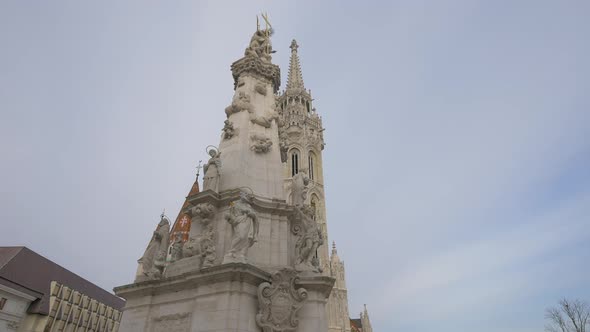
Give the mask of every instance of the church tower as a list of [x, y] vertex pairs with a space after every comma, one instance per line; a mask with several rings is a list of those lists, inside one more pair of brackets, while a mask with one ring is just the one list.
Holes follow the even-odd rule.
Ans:
[[325, 202], [322, 160], [322, 153], [324, 146], [322, 120], [313, 106], [313, 99], [311, 95], [311, 90], [306, 90], [304, 84], [298, 53], [298, 44], [295, 39], [291, 43], [291, 55], [286, 88], [279, 98], [279, 134], [284, 167], [284, 182], [286, 194], [292, 202], [293, 177], [302, 172], [309, 182], [307, 190], [305, 203], [310, 205], [314, 209], [316, 222], [318, 223], [325, 242], [318, 248], [316, 255], [320, 265], [327, 275], [329, 271], [329, 256], [327, 240], [326, 207]]
[[[347, 290], [346, 286], [344, 264], [340, 259], [334, 244], [330, 257], [329, 250], [322, 157], [324, 146], [322, 119], [313, 106], [313, 99], [310, 90], [306, 90], [304, 83], [298, 52], [299, 45], [293, 40], [290, 46], [291, 52], [287, 82], [286, 88], [278, 98], [279, 128], [279, 135], [282, 160], [284, 164], [284, 189], [289, 202], [295, 204], [292, 189], [299, 173], [307, 180], [307, 185], [304, 203], [310, 205], [315, 212], [315, 220], [321, 231], [323, 238], [323, 244], [317, 248], [316, 258], [319, 262], [324, 274], [335, 279], [335, 283], [326, 307], [326, 315], [328, 319], [328, 332], [346, 332], [351, 331], [351, 321], [349, 316]], [[365, 319], [368, 323], [368, 314]]]

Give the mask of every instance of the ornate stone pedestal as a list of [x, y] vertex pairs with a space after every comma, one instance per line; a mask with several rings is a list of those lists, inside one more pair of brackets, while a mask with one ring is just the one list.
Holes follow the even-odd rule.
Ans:
[[[263, 308], [259, 303], [264, 299], [259, 296], [264, 287], [270, 288], [279, 287], [278, 282], [269, 273], [248, 264], [230, 263], [163, 279], [141, 282], [115, 288], [116, 294], [127, 300], [119, 332], [130, 332], [229, 331], [263, 331], [257, 322], [257, 315], [262, 316]], [[284, 301], [277, 301], [270, 303], [267, 309], [276, 319], [276, 325], [267, 331], [289, 331], [308, 332], [327, 331], [327, 321], [325, 315], [325, 305], [334, 281], [331, 277], [319, 276], [301, 277], [290, 291], [307, 293], [300, 305], [300, 309], [291, 316], [291, 299], [286, 297]], [[289, 328], [293, 318], [297, 329]]]

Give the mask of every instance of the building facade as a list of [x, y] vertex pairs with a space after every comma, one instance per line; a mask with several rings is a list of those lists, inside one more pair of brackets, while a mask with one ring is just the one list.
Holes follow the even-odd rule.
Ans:
[[92, 331], [117, 332], [122, 315], [121, 311], [124, 305], [123, 300], [25, 247], [0, 247], [0, 331], [38, 332], [51, 331]]

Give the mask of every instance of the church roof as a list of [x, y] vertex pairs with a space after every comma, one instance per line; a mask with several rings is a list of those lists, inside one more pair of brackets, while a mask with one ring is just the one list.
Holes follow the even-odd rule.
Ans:
[[171, 242], [174, 242], [175, 240], [176, 233], [183, 233], [182, 241], [185, 242], [188, 240], [191, 225], [190, 218], [188, 224], [186, 221], [182, 221], [184, 215], [183, 210], [189, 205], [188, 198], [192, 197], [200, 192], [198, 181], [198, 175], [194, 182], [189, 193], [186, 198], [174, 223], [171, 233]]
[[350, 322], [351, 328], [351, 332], [362, 331], [362, 322], [360, 318], [356, 319], [352, 319], [351, 317]]
[[123, 308], [125, 301], [72, 272], [44, 257], [25, 247], [0, 247], [0, 283], [6, 286], [17, 290], [36, 298], [28, 309], [28, 313], [37, 313], [45, 315], [49, 314], [50, 287], [52, 281], [59, 282], [100, 302], [119, 310]]

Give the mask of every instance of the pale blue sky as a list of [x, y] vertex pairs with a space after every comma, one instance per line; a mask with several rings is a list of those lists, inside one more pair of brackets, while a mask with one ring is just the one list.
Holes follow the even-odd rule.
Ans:
[[194, 168], [208, 144], [217, 144], [233, 88], [229, 65], [241, 56], [255, 27], [255, 14], [267, 10], [275, 27], [274, 62], [282, 67], [285, 82], [291, 38], [297, 38], [306, 87], [311, 89], [326, 129], [324, 159], [329, 232], [346, 264], [351, 316], [356, 316], [366, 302], [376, 331], [436, 331], [525, 332], [542, 331], [544, 310], [562, 296], [590, 299], [588, 283], [590, 248], [590, 61], [590, 3], [586, 1], [464, 1], [301, 1], [293, 2], [103, 1], [1, 2], [0, 7], [0, 208], [4, 216], [0, 232], [0, 245], [25, 245], [108, 289], [132, 281], [137, 263], [163, 208], [175, 216], [194, 178]]

